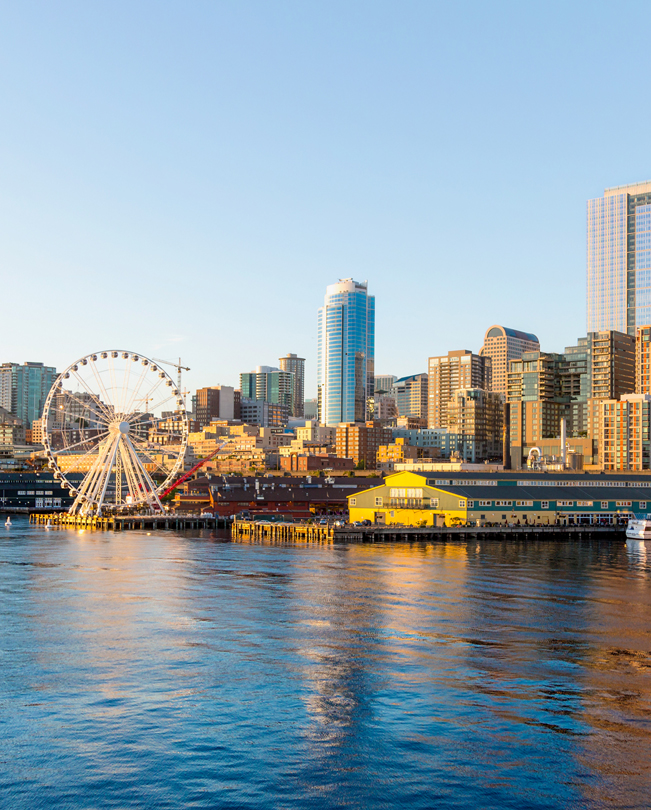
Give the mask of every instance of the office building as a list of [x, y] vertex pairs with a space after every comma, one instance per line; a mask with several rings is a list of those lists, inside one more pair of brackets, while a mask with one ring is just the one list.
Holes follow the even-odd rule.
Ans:
[[337, 426], [336, 435], [336, 455], [340, 458], [352, 458], [355, 464], [366, 469], [375, 469], [377, 460], [377, 454], [379, 446], [389, 444], [392, 440], [392, 432], [375, 421], [369, 421], [365, 424], [353, 423], [341, 424]]
[[374, 393], [382, 393], [386, 394], [390, 393], [397, 378], [395, 375], [379, 375], [374, 377]]
[[297, 356], [296, 354], [289, 353], [284, 357], [279, 358], [280, 371], [294, 374], [293, 400], [292, 409], [290, 413], [291, 416], [299, 418], [304, 416], [304, 387], [305, 365], [305, 359]]
[[449, 351], [447, 356], [430, 357], [428, 363], [429, 374], [428, 383], [428, 427], [433, 428], [447, 427], [447, 414], [448, 404], [457, 390], [475, 388], [487, 389], [490, 378], [491, 358], [477, 355], [467, 350]]
[[343, 422], [364, 422], [367, 414], [367, 402], [374, 393], [374, 358], [375, 298], [368, 295], [367, 282], [360, 283], [348, 278], [327, 287], [324, 303], [318, 314], [317, 376], [319, 407], [319, 422], [328, 425], [336, 425]]
[[602, 468], [607, 471], [638, 471], [651, 469], [651, 394], [626, 394], [619, 400], [605, 400], [600, 403], [602, 410], [600, 447]]
[[587, 202], [587, 332], [613, 330], [635, 336], [637, 327], [651, 323], [651, 181], [607, 188], [603, 196]]
[[533, 334], [497, 325], [493, 325], [486, 331], [483, 345], [479, 352], [480, 356], [491, 357], [490, 377], [488, 390], [502, 394], [505, 399], [507, 394], [507, 378], [510, 360], [519, 359], [525, 352], [540, 351], [539, 339]]
[[304, 416], [306, 420], [318, 420], [319, 413], [318, 402], [318, 398], [312, 398], [304, 401]]
[[457, 434], [463, 437], [461, 443], [469, 448], [469, 454], [464, 457], [464, 461], [476, 462], [494, 459], [502, 460], [503, 448], [502, 426], [503, 422], [503, 406], [502, 397], [499, 393], [486, 391], [482, 389], [462, 389], [455, 392], [448, 406], [448, 431], [452, 434]]
[[196, 420], [201, 430], [214, 420], [219, 419], [233, 420], [235, 416], [235, 393], [234, 387], [219, 385], [196, 390]]
[[395, 401], [398, 414], [402, 417], [411, 417], [427, 419], [428, 407], [428, 373], [421, 373], [401, 378], [395, 381], [391, 393]]
[[293, 372], [284, 371], [270, 366], [258, 366], [255, 371], [240, 374], [240, 385], [242, 398], [267, 402], [272, 404], [285, 406], [288, 414], [292, 414], [294, 406], [295, 376]]
[[40, 419], [47, 396], [57, 376], [56, 369], [36, 362], [27, 362], [22, 365], [15, 363], [5, 363], [0, 366], [0, 406], [20, 420], [25, 428], [30, 428], [33, 421]]

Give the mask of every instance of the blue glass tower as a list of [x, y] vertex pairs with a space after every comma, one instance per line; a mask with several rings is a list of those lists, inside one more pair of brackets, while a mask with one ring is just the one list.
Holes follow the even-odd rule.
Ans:
[[374, 374], [374, 318], [375, 298], [368, 295], [366, 282], [360, 283], [350, 278], [327, 287], [324, 305], [318, 312], [317, 376], [319, 407], [319, 421], [326, 425], [336, 425], [341, 422], [363, 422], [367, 418], [367, 400], [373, 396]]
[[634, 335], [637, 327], [651, 323], [651, 182], [640, 183], [606, 189], [603, 197], [588, 201], [587, 216], [587, 332], [613, 330]]

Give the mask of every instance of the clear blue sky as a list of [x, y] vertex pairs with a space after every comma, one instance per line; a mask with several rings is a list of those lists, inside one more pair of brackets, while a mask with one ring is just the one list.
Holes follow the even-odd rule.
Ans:
[[606, 187], [651, 178], [651, 134], [647, 55], [651, 4], [632, 2], [427, 2], [339, 1], [83, 2], [13, 0], [0, 5], [0, 264], [1, 270], [0, 361], [40, 360], [61, 368], [88, 352], [118, 346], [161, 358], [179, 355], [192, 368], [187, 385], [238, 384], [238, 374], [292, 351], [307, 357], [307, 396], [315, 394], [316, 316], [326, 285], [343, 276], [366, 280], [376, 297], [376, 370], [401, 375], [425, 370], [427, 356], [460, 348], [479, 349], [485, 329], [494, 322], [537, 333], [545, 350], [560, 350], [585, 332], [585, 203]]

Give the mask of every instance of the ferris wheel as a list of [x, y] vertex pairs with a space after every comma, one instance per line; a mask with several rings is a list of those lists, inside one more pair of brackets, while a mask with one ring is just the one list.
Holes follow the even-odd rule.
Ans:
[[[160, 495], [175, 478], [182, 466], [188, 439], [188, 420], [183, 397], [171, 377], [152, 360], [134, 352], [111, 350], [88, 355], [78, 360], [59, 375], [47, 396], [41, 421], [42, 440], [54, 477], [75, 497], [69, 513], [87, 515], [115, 511], [134, 510], [152, 513], [162, 510]], [[85, 477], [79, 483], [79, 473]]]

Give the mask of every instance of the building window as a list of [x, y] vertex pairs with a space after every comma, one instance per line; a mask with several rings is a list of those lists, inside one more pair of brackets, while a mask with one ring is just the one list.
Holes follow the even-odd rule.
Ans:
[[566, 507], [570, 507], [574, 506], [574, 502], [572, 501], [560, 500], [556, 502], [558, 506]]
[[468, 500], [467, 503], [467, 507], [470, 509], [474, 508], [475, 504], [475, 502], [471, 500]]
[[577, 506], [580, 507], [591, 507], [593, 506], [593, 502], [591, 501], [577, 501]]
[[464, 500], [459, 500], [459, 508], [466, 508], [466, 501]]
[[383, 504], [383, 498], [381, 497], [375, 497], [375, 506], [382, 506]]
[[495, 506], [498, 507], [512, 507], [512, 501], [500, 500], [496, 500], [495, 502]]
[[630, 501], [617, 501], [616, 504], [617, 507], [628, 507], [632, 506], [632, 502]]
[[542, 501], [541, 504], [541, 509], [549, 509], [549, 501]]
[[356, 499], [355, 497], [351, 497], [349, 500], [350, 507], [351, 506], [356, 506]]
[[639, 504], [640, 511], [641, 510], [646, 510], [647, 506], [647, 502], [640, 501]]
[[516, 501], [516, 506], [523, 507], [529, 507], [533, 506], [533, 501], [523, 500], [518, 500], [520, 501]]
[[601, 504], [601, 509], [608, 509], [608, 504], [610, 503], [606, 501], [602, 501]]
[[478, 502], [478, 503], [480, 507], [489, 507], [492, 505], [492, 501], [488, 500], [482, 500]]

